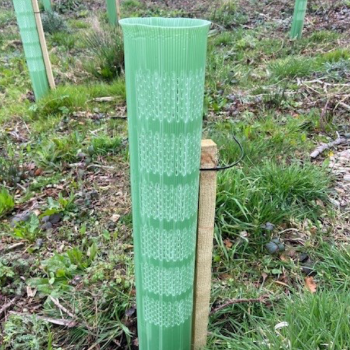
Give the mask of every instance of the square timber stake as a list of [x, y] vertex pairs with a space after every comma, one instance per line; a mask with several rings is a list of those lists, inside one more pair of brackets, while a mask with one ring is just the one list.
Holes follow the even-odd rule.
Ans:
[[[211, 272], [212, 263], [215, 211], [216, 197], [217, 171], [201, 171], [200, 176], [199, 202], [198, 219], [197, 244], [195, 272], [194, 306], [192, 350], [199, 350], [206, 346], [207, 338], [207, 332], [209, 317], [209, 310], [212, 270]], [[217, 145], [211, 139], [202, 141], [201, 148], [201, 168], [211, 169], [216, 167], [218, 162], [218, 154]]]

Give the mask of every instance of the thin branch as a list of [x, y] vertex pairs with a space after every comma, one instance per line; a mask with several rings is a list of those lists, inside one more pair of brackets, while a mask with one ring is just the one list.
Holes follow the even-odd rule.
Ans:
[[77, 326], [77, 322], [75, 320], [67, 319], [59, 319], [41, 316], [34, 314], [28, 314], [24, 313], [16, 312], [11, 311], [10, 313], [16, 315], [22, 316], [23, 317], [27, 317], [27, 318], [32, 316], [35, 315], [35, 317], [41, 320], [57, 325], [63, 326], [68, 328], [72, 328], [76, 326]]
[[9, 302], [3, 305], [0, 310], [0, 316], [8, 309], [11, 307], [18, 301], [19, 297], [18, 296], [14, 298]]
[[258, 298], [244, 299], [234, 299], [230, 300], [224, 304], [214, 309], [209, 313], [212, 314], [213, 314], [231, 305], [245, 303], [261, 303], [265, 304], [267, 302], [266, 298], [267, 299], [270, 297], [267, 295], [263, 295]]
[[314, 159], [316, 158], [326, 150], [327, 150], [341, 144], [344, 144], [349, 142], [350, 141], [345, 138], [340, 137], [336, 139], [336, 140], [326, 144], [323, 144], [317, 147], [310, 155], [310, 157]]

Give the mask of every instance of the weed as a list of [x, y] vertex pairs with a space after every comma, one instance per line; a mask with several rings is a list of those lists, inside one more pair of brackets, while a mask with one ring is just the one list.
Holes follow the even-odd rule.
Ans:
[[124, 64], [124, 49], [121, 29], [119, 27], [104, 29], [97, 24], [96, 23], [94, 30], [86, 35], [85, 39], [85, 45], [92, 56], [89, 60], [84, 63], [86, 70], [91, 74], [97, 78], [109, 81], [119, 76], [123, 70]]
[[8, 192], [8, 190], [3, 187], [0, 187], [0, 218], [4, 216], [10, 212], [14, 207], [14, 205], [15, 205], [13, 196]]
[[60, 0], [55, 6], [55, 8], [58, 12], [63, 13], [65, 13], [73, 11], [77, 11], [83, 8], [83, 1], [79, 0]]
[[92, 263], [96, 257], [97, 253], [97, 247], [94, 242], [85, 252], [76, 247], [72, 248], [63, 254], [56, 254], [50, 258], [43, 261], [42, 263], [42, 267], [47, 277], [43, 278], [34, 278], [29, 281], [29, 284], [36, 287], [41, 292], [48, 295], [55, 291], [70, 289], [69, 282], [71, 280], [77, 275], [84, 272]]
[[41, 232], [40, 229], [40, 223], [38, 217], [34, 214], [33, 213], [28, 221], [18, 223], [14, 228], [12, 233], [13, 237], [27, 241], [31, 243], [35, 242], [35, 241], [39, 236]]
[[44, 167], [51, 167], [55, 168], [64, 162], [71, 162], [75, 161], [82, 142], [84, 138], [80, 133], [76, 132], [69, 135], [59, 138], [54, 138], [46, 141], [37, 152], [37, 159], [39, 164]]
[[67, 26], [65, 22], [61, 16], [57, 13], [53, 12], [45, 12], [42, 16], [42, 22], [44, 31], [50, 34], [52, 34], [58, 32], [64, 32], [68, 30]]
[[39, 319], [35, 315], [31, 315], [10, 315], [4, 325], [3, 336], [3, 349], [6, 350], [33, 350], [52, 349], [52, 334], [47, 323]]

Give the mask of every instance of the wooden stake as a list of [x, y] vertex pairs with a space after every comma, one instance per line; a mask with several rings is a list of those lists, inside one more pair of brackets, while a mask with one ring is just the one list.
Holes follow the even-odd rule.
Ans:
[[[197, 250], [196, 257], [195, 283], [194, 300], [193, 333], [193, 341], [192, 350], [198, 350], [206, 345], [207, 337], [207, 331], [209, 316], [209, 309], [211, 285], [211, 274], [214, 228], [216, 193], [216, 188], [217, 176], [216, 171], [201, 171], [200, 176], [199, 207], [198, 216]], [[201, 168], [214, 168], [217, 164], [217, 145], [211, 140], [202, 140]]]
[[49, 84], [51, 89], [55, 89], [56, 87], [52, 71], [52, 69], [45, 38], [40, 13], [38, 2], [37, 0], [32, 0], [32, 4], [35, 16], [37, 28], [38, 33], [44, 61], [46, 71]]
[[121, 17], [120, 4], [120, 0], [116, 0], [116, 4], [117, 16], [118, 22], [120, 21]]

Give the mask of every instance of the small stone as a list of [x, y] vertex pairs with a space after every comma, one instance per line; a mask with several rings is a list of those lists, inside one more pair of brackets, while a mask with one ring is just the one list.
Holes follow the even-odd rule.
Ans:
[[269, 222], [268, 222], [265, 224], [261, 225], [261, 228], [265, 229], [269, 231], [272, 231], [274, 229], [275, 225]]
[[52, 229], [52, 225], [51, 222], [48, 222], [44, 223], [41, 227], [42, 230], [47, 230]]
[[343, 177], [344, 181], [350, 182], [350, 174], [348, 174], [344, 175], [344, 179]]
[[19, 223], [28, 221], [30, 219], [31, 213], [30, 211], [25, 211], [25, 212], [15, 215], [11, 220], [10, 226], [11, 225], [13, 227], [17, 225]]
[[61, 219], [61, 215], [60, 213], [57, 213], [50, 215], [49, 220], [51, 224], [57, 224]]
[[77, 155], [78, 159], [85, 159], [87, 155], [85, 153], [81, 152], [80, 151]]
[[39, 238], [39, 239], [36, 240], [36, 244], [35, 244], [37, 248], [41, 249], [39, 248], [41, 248], [43, 244], [43, 240]]
[[43, 218], [42, 216], [41, 222], [45, 223], [50, 221], [50, 216], [44, 216]]
[[97, 191], [93, 190], [89, 192], [88, 192], [86, 196], [89, 199], [93, 200], [97, 200], [99, 197], [99, 193]]
[[278, 246], [275, 242], [272, 241], [268, 243], [265, 246], [265, 247], [268, 251], [270, 254], [274, 254], [278, 252], [279, 251], [279, 247]]

